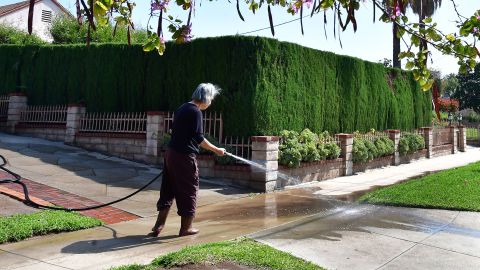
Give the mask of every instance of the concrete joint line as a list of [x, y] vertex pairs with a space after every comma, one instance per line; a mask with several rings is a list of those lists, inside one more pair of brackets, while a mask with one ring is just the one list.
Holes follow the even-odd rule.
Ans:
[[[448, 223], [444, 225], [425, 238], [418, 242], [416, 242], [405, 240], [406, 241], [414, 243], [411, 247], [404, 251], [380, 266], [381, 267], [376, 268], [376, 270], [378, 270], [384, 267], [401, 256], [415, 247], [419, 245], [430, 246], [436, 248], [438, 248], [434, 246], [428, 245], [421, 243], [433, 236], [439, 232], [443, 231], [445, 228], [449, 226], [456, 220], [460, 213], [460, 211], [457, 211], [457, 213], [453, 219]], [[440, 248], [441, 249], [445, 250], [446, 249]], [[391, 237], [394, 238], [396, 237]], [[456, 251], [451, 251], [454, 252]]]
[[[11, 254], [17, 256], [18, 256], [29, 259], [30, 260], [36, 261], [37, 263], [34, 263], [28, 266], [32, 266], [38, 263], [44, 263], [50, 265], [66, 269], [71, 270], [73, 270], [73, 268], [69, 268], [59, 265], [54, 264], [44, 261], [32, 257], [26, 256], [21, 254], [6, 250], [2, 249], [0, 249], [0, 251]], [[17, 268], [21, 268], [26, 266], [19, 266], [21, 267], [15, 267]], [[14, 267], [13, 269], [15, 269]]]

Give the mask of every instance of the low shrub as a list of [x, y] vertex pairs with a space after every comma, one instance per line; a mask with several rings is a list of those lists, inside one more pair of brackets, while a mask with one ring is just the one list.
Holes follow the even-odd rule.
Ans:
[[326, 159], [336, 159], [340, 156], [341, 152], [341, 148], [336, 143], [332, 142], [328, 143], [323, 144], [323, 146], [326, 150], [327, 156], [326, 154]]
[[395, 146], [393, 141], [386, 137], [376, 137], [373, 141], [365, 139], [361, 137], [354, 137], [353, 146], [353, 162], [364, 162], [380, 157], [391, 155], [395, 152]]
[[304, 129], [301, 133], [294, 131], [284, 130], [280, 132], [281, 142], [279, 149], [280, 153], [279, 164], [291, 167], [298, 167], [302, 161], [309, 162], [330, 159], [335, 159], [339, 157], [341, 150], [339, 146], [334, 142], [332, 142], [333, 139], [328, 132], [323, 132], [319, 134], [314, 133], [308, 129]]
[[413, 153], [417, 151], [425, 148], [425, 142], [423, 136], [419, 134], [408, 133], [404, 133], [400, 139], [399, 144], [399, 151], [400, 155], [412, 154]]
[[352, 152], [353, 158], [353, 162], [357, 163], [358, 162], [364, 162], [368, 161], [369, 156], [368, 152], [368, 148], [366, 147], [365, 142], [366, 140], [359, 138], [354, 138], [353, 143]]

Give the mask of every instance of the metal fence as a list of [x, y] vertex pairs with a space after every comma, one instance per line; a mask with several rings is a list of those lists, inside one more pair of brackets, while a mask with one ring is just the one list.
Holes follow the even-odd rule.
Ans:
[[58, 124], [66, 124], [67, 120], [67, 109], [68, 111], [67, 105], [57, 105], [53, 106], [28, 106], [20, 115], [20, 122], [27, 123], [37, 123]]
[[[204, 133], [209, 135], [217, 139], [221, 142], [223, 139], [223, 122], [221, 113], [213, 112], [203, 112], [203, 127]], [[172, 126], [174, 117], [174, 112], [168, 112], [166, 117], [164, 127], [165, 125], [165, 132], [171, 133]]]
[[251, 157], [251, 141], [250, 137], [245, 138], [243, 137], [225, 136], [223, 140], [219, 143], [224, 147], [231, 148], [229, 149], [228, 149], [231, 153], [244, 158], [246, 159], [250, 159]]
[[377, 138], [386, 137], [384, 138], [389, 138], [389, 134], [385, 132], [381, 131], [374, 131], [376, 132], [361, 133], [355, 132], [354, 135], [355, 138], [358, 138], [371, 141], [372, 142], [374, 142]]
[[8, 115], [9, 97], [10, 96], [5, 96], [0, 96], [0, 117], [7, 117]]
[[146, 128], [147, 118], [146, 113], [142, 112], [115, 112], [113, 113], [87, 113], [80, 121], [80, 132], [94, 132], [117, 133], [146, 133]]

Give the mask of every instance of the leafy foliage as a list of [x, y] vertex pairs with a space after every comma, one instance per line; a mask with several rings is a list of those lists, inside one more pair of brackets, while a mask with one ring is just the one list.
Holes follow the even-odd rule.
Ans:
[[395, 150], [395, 146], [394, 142], [390, 139], [386, 137], [378, 137], [372, 140], [370, 140], [363, 138], [357, 133], [354, 133], [358, 135], [354, 137], [352, 155], [353, 153], [353, 162], [357, 163], [366, 162], [375, 158], [386, 156], [394, 154]]
[[[213, 102], [211, 110], [223, 112], [225, 135], [244, 136], [278, 134], [282, 129], [303, 130], [306, 126], [313, 132], [317, 133], [327, 130], [333, 134], [342, 132], [365, 131], [372, 127], [379, 130], [391, 128], [408, 130], [429, 124], [431, 113], [431, 94], [422, 92], [410, 73], [386, 69], [381, 65], [350, 57], [340, 56], [270, 39], [251, 37], [222, 37], [218, 38], [197, 39], [188, 44], [182, 45], [167, 43], [169, 53], [161, 58], [155, 53], [145, 53], [137, 47], [118, 44], [94, 44], [89, 47], [78, 45], [64, 45], [33, 47], [11, 46], [0, 46], [0, 94], [8, 93], [20, 86], [25, 87], [31, 105], [48, 105], [74, 103], [84, 101], [90, 111], [124, 111], [173, 110], [190, 98], [193, 90], [201, 82], [207, 80], [220, 85], [224, 91]], [[208, 55], [215, 55], [215, 61], [211, 61]]]
[[423, 136], [419, 134], [408, 133], [404, 133], [400, 139], [398, 149], [399, 147], [399, 151], [400, 155], [403, 155], [415, 153], [417, 151], [425, 148], [425, 142]]
[[308, 129], [304, 129], [300, 134], [295, 131], [284, 130], [280, 132], [281, 142], [279, 148], [280, 152], [279, 163], [289, 167], [298, 167], [302, 161], [306, 162], [310, 162], [329, 159], [335, 159], [339, 157], [341, 149], [335, 142], [331, 142], [332, 139], [328, 132], [324, 132], [319, 135], [314, 133]]
[[456, 74], [451, 73], [451, 74], [446, 75], [442, 80], [441, 94], [448, 94], [449, 96], [453, 96], [457, 89], [459, 85], [459, 82]]
[[457, 76], [459, 85], [452, 98], [458, 99], [460, 102], [460, 109], [467, 109], [469, 108], [474, 110], [475, 112], [480, 114], [480, 64], [475, 67], [475, 70], [473, 74], [459, 75]]
[[0, 23], [0, 44], [4, 44], [25, 45], [40, 45], [46, 43], [34, 34], [30, 35], [27, 33], [17, 29]]
[[[50, 28], [50, 34], [52, 35], [54, 44], [79, 44], [88, 42], [87, 41], [88, 24], [79, 25], [76, 20], [68, 17], [58, 17], [54, 19]], [[117, 27], [116, 29], [110, 24], [98, 26], [96, 31], [91, 32], [90, 41], [94, 43], [121, 43], [126, 44], [128, 43], [127, 36], [127, 27]], [[130, 37], [131, 35], [131, 43], [137, 44], [146, 42], [147, 38], [147, 31], [143, 30], [131, 30]]]

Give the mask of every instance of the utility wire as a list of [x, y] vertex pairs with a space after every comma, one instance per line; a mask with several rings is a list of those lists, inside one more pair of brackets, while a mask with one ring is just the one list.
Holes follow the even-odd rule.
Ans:
[[[307, 17], [309, 17], [312, 15], [306, 15], [302, 17], [301, 17], [288, 21], [278, 24], [274, 25], [274, 27], [275, 27], [283, 25], [294, 22]], [[270, 27], [271, 26], [259, 29], [246, 32], [238, 34], [240, 35], [244, 35], [261, 31], [270, 29]]]

